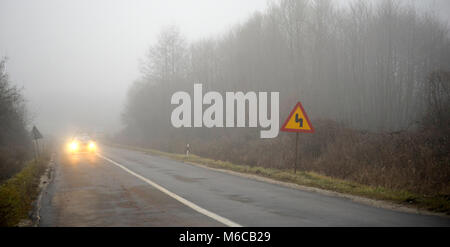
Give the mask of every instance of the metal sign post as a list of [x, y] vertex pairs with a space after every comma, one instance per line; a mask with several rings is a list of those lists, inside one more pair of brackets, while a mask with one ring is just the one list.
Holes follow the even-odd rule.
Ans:
[[32, 133], [33, 139], [35, 150], [35, 159], [38, 159], [40, 156], [39, 143], [39, 139], [42, 139], [43, 137], [42, 135], [36, 127], [37, 126], [33, 126]]
[[297, 131], [296, 133], [296, 138], [295, 153], [295, 160], [294, 173], [296, 173], [298, 158], [298, 139], [299, 135]]

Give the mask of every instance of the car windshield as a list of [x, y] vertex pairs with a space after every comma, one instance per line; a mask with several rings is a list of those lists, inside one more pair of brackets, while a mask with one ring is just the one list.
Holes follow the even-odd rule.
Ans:
[[91, 138], [89, 136], [85, 135], [81, 136], [78, 136], [73, 139], [83, 142], [87, 142], [91, 140]]

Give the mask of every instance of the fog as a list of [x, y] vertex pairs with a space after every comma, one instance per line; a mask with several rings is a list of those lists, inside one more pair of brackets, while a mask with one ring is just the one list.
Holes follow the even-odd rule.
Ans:
[[[160, 31], [168, 26], [176, 25], [188, 42], [220, 36], [237, 24], [243, 22], [256, 11], [264, 11], [268, 4], [265, 0], [238, 0], [216, 1], [201, 0], [187, 1], [118, 1], [102, 0], [67, 1], [51, 0], [35, 1], [13, 0], [0, 0], [0, 57], [8, 57], [7, 71], [12, 81], [23, 88], [31, 123], [37, 125], [43, 132], [52, 133], [78, 129], [85, 129], [110, 132], [116, 132], [122, 128], [121, 117], [128, 89], [141, 75], [140, 66], [150, 46], [155, 43]], [[419, 10], [434, 11], [443, 22], [449, 22], [450, 2], [445, 0], [421, 1], [406, 1], [413, 3]], [[345, 6], [348, 1], [338, 1], [341, 6]]]
[[54, 0], [34, 1], [0, 0], [0, 57], [8, 56], [7, 68], [11, 81], [18, 85], [23, 86], [29, 112], [32, 122], [45, 132], [60, 132], [79, 128], [83, 129], [113, 132], [120, 128], [120, 114], [128, 88], [134, 80], [138, 78], [140, 62], [162, 28], [171, 25], [177, 25], [190, 41], [221, 33], [237, 23], [245, 20], [253, 11], [262, 10], [266, 7], [265, 1], [258, 0], [244, 1], [235, 0], [229, 1], [209, 1], [205, 0], [185, 1], [112, 1], [108, 0], [96, 1], [64, 1]]
[[[430, 217], [415, 220], [380, 210], [375, 214], [368, 208], [348, 204], [336, 210], [330, 200], [319, 194], [309, 199], [289, 188], [275, 205], [270, 195], [281, 192], [280, 186], [263, 185], [249, 180], [269, 180], [372, 199], [399, 205], [398, 209], [433, 211], [438, 215], [450, 214], [450, 0], [38, 0], [0, 0], [0, 226], [117, 225], [141, 226], [154, 225], [217, 225], [227, 216], [243, 225], [293, 225], [309, 223], [316, 225], [415, 225], [435, 224]], [[192, 215], [185, 215], [185, 208], [174, 207], [170, 197], [192, 208]], [[297, 211], [299, 216], [309, 211], [312, 217], [291, 217]], [[362, 220], [357, 221], [347, 213], [353, 210]], [[137, 179], [141, 180], [149, 186], [136, 186]], [[197, 218], [203, 212], [212, 219]], [[231, 171], [223, 176], [215, 170]], [[148, 200], [155, 192], [159, 200]], [[212, 212], [218, 206], [221, 217]], [[123, 205], [138, 205], [123, 210]], [[164, 198], [157, 188], [169, 196]], [[230, 172], [243, 176], [229, 176]], [[448, 219], [441, 219], [448, 226]]]

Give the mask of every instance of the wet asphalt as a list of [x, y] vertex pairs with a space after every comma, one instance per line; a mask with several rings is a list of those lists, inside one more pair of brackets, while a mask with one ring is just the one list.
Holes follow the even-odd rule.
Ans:
[[[374, 207], [358, 203], [346, 198], [325, 195], [313, 192], [300, 190], [237, 176], [135, 151], [106, 146], [101, 146], [99, 152], [104, 156], [120, 164], [135, 173], [148, 179], [181, 197], [205, 209], [239, 224], [243, 226], [450, 226], [450, 218], [401, 212]], [[40, 226], [224, 226], [223, 224], [190, 208], [113, 164], [93, 154], [66, 155], [60, 154], [57, 159], [52, 180], [43, 195], [40, 213]]]

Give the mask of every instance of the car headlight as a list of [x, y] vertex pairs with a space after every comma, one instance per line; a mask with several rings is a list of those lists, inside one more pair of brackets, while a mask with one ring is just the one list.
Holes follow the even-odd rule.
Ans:
[[96, 146], [94, 142], [90, 142], [88, 146], [89, 150], [93, 150], [97, 147]]
[[69, 147], [71, 151], [76, 151], [78, 148], [78, 143], [74, 141], [70, 143]]

